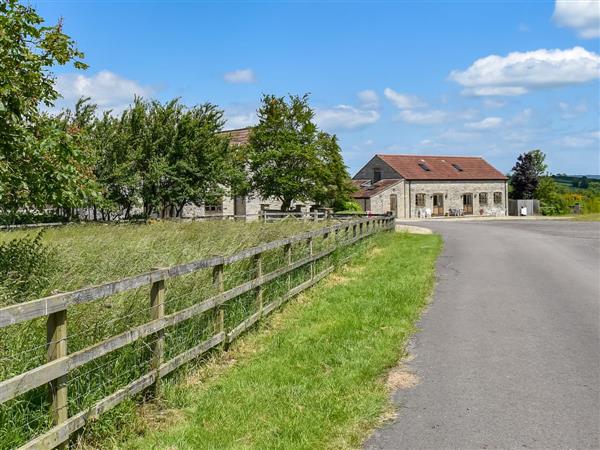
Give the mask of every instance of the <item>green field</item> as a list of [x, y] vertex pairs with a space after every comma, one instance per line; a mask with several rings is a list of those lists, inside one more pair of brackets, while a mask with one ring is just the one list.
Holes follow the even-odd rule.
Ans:
[[[2, 267], [8, 271], [0, 282], [0, 306], [43, 296], [58, 291], [66, 291], [97, 283], [116, 280], [129, 275], [139, 274], [152, 268], [184, 263], [212, 255], [227, 255], [261, 243], [296, 234], [310, 228], [321, 227], [326, 223], [288, 221], [270, 224], [221, 221], [188, 223], [160, 222], [147, 225], [72, 225], [46, 229], [41, 236], [39, 245], [31, 246], [31, 241], [25, 240], [25, 244], [2, 252]], [[148, 286], [68, 309], [68, 348], [71, 353], [150, 320], [149, 290]], [[150, 356], [146, 340], [136, 342], [85, 365], [69, 376], [69, 409], [71, 413], [82, 410], [147, 372]], [[47, 388], [42, 386], [0, 406], [0, 448], [15, 448], [50, 427]], [[0, 381], [45, 363], [46, 326], [44, 317], [35, 320], [0, 329]], [[167, 281], [166, 313], [170, 314], [214, 295], [210, 270], [204, 270]], [[166, 335], [167, 359], [211, 336], [215, 327], [215, 315], [207, 313], [171, 328]], [[131, 402], [118, 408], [105, 420], [100, 420], [96, 429], [111, 433], [135, 415], [135, 406]], [[224, 275], [226, 286], [234, 286], [255, 276], [251, 261], [241, 261], [227, 267]], [[249, 314], [255, 305], [251, 294], [228, 303], [227, 322], [230, 326]], [[38, 235], [39, 230], [0, 232], [0, 244]], [[265, 300], [280, 295], [287, 286], [274, 282], [265, 287]], [[265, 254], [265, 272], [283, 263], [283, 254]], [[22, 291], [22, 280], [13, 275], [20, 270], [37, 281], [32, 288]], [[295, 249], [294, 258], [301, 257], [306, 248], [299, 244]], [[299, 279], [307, 274], [300, 270], [293, 275]], [[39, 259], [45, 260], [43, 265], [37, 264]], [[34, 258], [24, 258], [29, 252]]]
[[166, 386], [161, 407], [164, 413], [152, 407], [144, 419], [134, 422], [139, 438], [121, 441], [129, 432], [113, 437], [111, 444], [114, 448], [229, 449], [268, 449], [357, 448], [390, 408], [389, 391], [385, 383], [386, 372], [402, 358], [404, 342], [415, 329], [415, 323], [432, 290], [434, 278], [434, 263], [441, 247], [441, 239], [437, 235], [422, 236], [387, 233], [372, 238], [366, 242], [352, 264], [338, 271], [293, 302], [256, 331], [235, 344], [226, 355], [216, 359], [201, 370], [191, 372]]
[[582, 181], [585, 183], [583, 177], [572, 176], [566, 175], [553, 175], [552, 179], [562, 187], [570, 191], [576, 191], [580, 189], [588, 190], [586, 189], [595, 190], [600, 190], [600, 179], [596, 178], [586, 178], [588, 187], [586, 188], [581, 186]]
[[[253, 246], [310, 229], [324, 226], [323, 222], [306, 222], [291, 220], [276, 223], [224, 221], [189, 222], [185, 223], [160, 221], [149, 224], [101, 224], [69, 225], [44, 229], [41, 241], [52, 249], [52, 267], [44, 287], [36, 293], [39, 297], [55, 290], [65, 291], [141, 273], [155, 267], [169, 266], [194, 260], [213, 255], [228, 255]], [[36, 235], [40, 230], [28, 230], [0, 232], [0, 243], [20, 237]], [[12, 303], [24, 299], [11, 299]]]

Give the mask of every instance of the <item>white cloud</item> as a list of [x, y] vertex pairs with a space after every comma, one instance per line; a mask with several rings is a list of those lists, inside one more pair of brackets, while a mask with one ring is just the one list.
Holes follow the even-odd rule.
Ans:
[[573, 135], [565, 136], [558, 140], [558, 143], [566, 147], [575, 148], [582, 148], [594, 146], [598, 146], [599, 141], [600, 137], [600, 131], [595, 131], [591, 132], [585, 132]]
[[589, 39], [593, 38], [600, 37], [600, 5], [597, 0], [556, 0], [553, 19], [559, 26], [573, 28], [581, 38]]
[[476, 60], [470, 67], [463, 71], [455, 70], [450, 73], [449, 78], [465, 87], [464, 94], [481, 96], [504, 95], [521, 95], [533, 89], [580, 84], [600, 78], [600, 56], [581, 47], [575, 47], [571, 49], [562, 50], [558, 49], [552, 50], [543, 49], [527, 52], [513, 52], [504, 57], [496, 55], [492, 55]]
[[400, 112], [398, 118], [403, 121], [408, 123], [415, 124], [425, 125], [432, 124], [438, 124], [443, 122], [447, 120], [449, 116], [447, 112], [439, 110], [421, 111], [417, 111], [405, 110]]
[[57, 107], [69, 107], [81, 97], [91, 97], [91, 102], [98, 105], [100, 110], [104, 111], [112, 109], [115, 112], [119, 112], [125, 109], [133, 100], [135, 96], [149, 96], [153, 94], [154, 90], [147, 86], [142, 86], [138, 82], [124, 78], [112, 72], [105, 70], [89, 77], [81, 74], [62, 74], [57, 77], [56, 84], [57, 91], [62, 95], [63, 99], [57, 103]]
[[510, 122], [511, 125], [521, 125], [526, 123], [530, 120], [533, 115], [533, 110], [530, 108], [526, 108], [521, 111], [515, 115], [515, 116]]
[[225, 73], [223, 77], [226, 82], [231, 83], [237, 84], [246, 83], [252, 83], [256, 82], [256, 77], [253, 70], [249, 68], [245, 69], [241, 69]]
[[377, 109], [379, 106], [379, 97], [377, 93], [373, 90], [363, 90], [357, 94], [361, 104], [362, 108], [373, 109]]
[[226, 129], [234, 129], [243, 128], [247, 127], [252, 126], [258, 123], [258, 119], [255, 112], [251, 112], [246, 114], [238, 114], [226, 115]]
[[467, 123], [465, 125], [466, 128], [480, 130], [485, 130], [498, 128], [503, 123], [503, 119], [500, 117], [487, 117], [480, 121]]
[[488, 98], [484, 98], [483, 101], [483, 105], [487, 108], [501, 108], [505, 106], [506, 106], [506, 102], [504, 101], [493, 99]]
[[384, 93], [385, 97], [389, 99], [394, 105], [400, 109], [412, 109], [426, 106], [426, 103], [421, 100], [416, 96], [412, 95], [401, 94], [397, 92], [390, 88], [385, 88]]
[[381, 116], [376, 110], [360, 109], [346, 105], [339, 105], [335, 107], [327, 109], [316, 109], [315, 114], [315, 120], [321, 128], [328, 129], [356, 129], [377, 122]]
[[558, 105], [561, 112], [561, 117], [564, 119], [570, 119], [578, 116], [588, 111], [587, 103], [583, 102], [575, 104], [571, 104], [566, 102], [559, 102]]

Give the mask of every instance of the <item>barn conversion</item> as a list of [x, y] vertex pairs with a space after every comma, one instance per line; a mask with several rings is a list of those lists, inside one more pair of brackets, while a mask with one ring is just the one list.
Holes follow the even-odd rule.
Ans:
[[507, 177], [480, 157], [396, 155], [387, 155], [377, 154], [354, 176], [353, 181], [358, 189], [353, 195], [364, 210], [377, 214], [392, 213], [401, 218], [472, 215], [502, 216], [507, 214]]
[[[225, 195], [218, 201], [213, 204], [197, 205], [193, 204], [189, 204], [184, 207], [183, 217], [211, 217], [225, 216], [245, 217], [249, 219], [257, 218], [262, 211], [279, 210], [283, 202], [276, 198], [263, 198], [256, 193], [252, 192], [247, 195], [237, 196]], [[252, 127], [243, 128], [223, 131], [221, 134], [227, 137], [232, 145], [240, 146], [248, 144]], [[309, 202], [293, 202], [292, 207], [297, 211], [308, 212], [313, 204]]]

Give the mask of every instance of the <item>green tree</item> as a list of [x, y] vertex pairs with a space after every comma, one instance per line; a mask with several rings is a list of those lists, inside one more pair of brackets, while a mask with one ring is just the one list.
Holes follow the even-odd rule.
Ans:
[[540, 149], [536, 149], [528, 152], [531, 156], [532, 161], [534, 169], [538, 177], [541, 177], [547, 174], [547, 164], [545, 163], [546, 155]]
[[348, 197], [347, 172], [342, 160], [336, 138], [319, 131], [313, 120], [315, 112], [310, 108], [308, 95], [301, 96], [291, 95], [288, 102], [284, 97], [265, 95], [257, 112], [259, 123], [252, 131], [250, 136], [249, 155], [250, 187], [264, 198], [274, 197], [282, 201], [282, 210], [289, 210], [293, 201], [314, 201], [333, 204]]
[[320, 182], [317, 186], [316, 192], [313, 198], [318, 204], [338, 210], [342, 210], [347, 209], [352, 194], [356, 189], [351, 180], [341, 154], [341, 150], [336, 137], [323, 132], [318, 133], [317, 145], [318, 153], [321, 164]]
[[178, 104], [172, 105], [176, 111], [176, 128], [171, 145], [165, 149], [167, 157], [167, 168], [164, 179], [161, 180], [160, 198], [164, 208], [174, 209], [176, 216], [180, 216], [185, 204], [191, 202], [197, 204], [210, 203], [220, 199], [225, 192], [226, 184], [234, 173], [234, 168], [230, 161], [231, 156], [228, 139], [220, 134], [224, 124], [223, 111], [209, 103], [189, 108], [185, 108]]
[[215, 201], [224, 194], [230, 179], [238, 177], [233, 160], [233, 153], [227, 139], [220, 134], [224, 122], [223, 112], [214, 105], [208, 103], [190, 108], [184, 106], [176, 99], [164, 103], [136, 98], [131, 106], [117, 120], [106, 114], [94, 127], [95, 140], [98, 144], [99, 157], [97, 171], [107, 202], [124, 210], [125, 217], [129, 217], [130, 209], [140, 202], [147, 216], [157, 211], [162, 216], [180, 216], [184, 205], [188, 203], [198, 204]]
[[512, 188], [511, 194], [513, 198], [520, 199], [529, 199], [533, 197], [539, 183], [540, 171], [545, 171], [546, 167], [543, 163], [545, 155], [537, 149], [520, 155], [519, 156], [515, 165], [512, 170], [511, 182]]
[[32, 7], [22, 5], [16, 0], [5, 0], [0, 3], [0, 209], [15, 211], [20, 208], [43, 208], [47, 206], [70, 207], [81, 205], [94, 195], [94, 184], [90, 179], [91, 174], [87, 168], [87, 154], [77, 147], [78, 136], [75, 130], [66, 130], [58, 127], [56, 121], [40, 113], [39, 104], [51, 106], [59, 95], [54, 87], [54, 77], [51, 72], [52, 66], [72, 63], [78, 70], [87, 67], [81, 60], [83, 54], [77, 50], [73, 41], [62, 31], [62, 22], [52, 26], [45, 26], [42, 19]]

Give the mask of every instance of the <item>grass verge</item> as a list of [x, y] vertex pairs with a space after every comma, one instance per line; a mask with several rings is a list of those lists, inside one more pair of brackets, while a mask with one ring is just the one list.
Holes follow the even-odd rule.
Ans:
[[572, 216], [572, 220], [577, 221], [583, 221], [596, 222], [600, 221], [600, 213], [596, 213], [594, 214], [585, 214]]
[[383, 377], [401, 358], [406, 340], [415, 329], [414, 325], [431, 292], [434, 279], [434, 263], [442, 245], [438, 235], [416, 235], [385, 233], [366, 241], [354, 262], [335, 273], [265, 322], [259, 330], [243, 338], [215, 363], [187, 376], [164, 384], [163, 408], [171, 411], [167, 417], [180, 417], [175, 420], [147, 420], [140, 437], [124, 442], [112, 442], [114, 447], [139, 449], [158, 448], [185, 449], [353, 448], [360, 445], [371, 429], [381, 423], [381, 416], [390, 409], [389, 392]]

